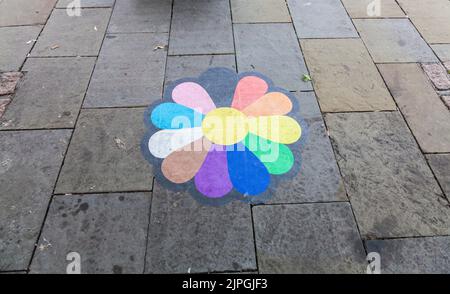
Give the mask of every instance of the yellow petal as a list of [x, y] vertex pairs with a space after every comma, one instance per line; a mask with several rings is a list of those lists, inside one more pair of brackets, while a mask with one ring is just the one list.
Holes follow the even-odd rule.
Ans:
[[276, 142], [284, 144], [290, 144], [294, 143], [300, 139], [302, 130], [300, 126], [297, 121], [290, 117], [286, 116], [262, 116], [258, 117], [254, 117], [248, 118], [248, 128], [249, 132], [270, 140]]

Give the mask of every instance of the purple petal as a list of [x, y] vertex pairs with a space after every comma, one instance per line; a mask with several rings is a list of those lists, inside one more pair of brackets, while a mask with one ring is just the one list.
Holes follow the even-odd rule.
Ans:
[[227, 154], [226, 150], [221, 151], [220, 146], [213, 145], [200, 169], [195, 177], [195, 184], [198, 191], [209, 198], [218, 198], [222, 197], [232, 190], [233, 186], [230, 180], [228, 172]]

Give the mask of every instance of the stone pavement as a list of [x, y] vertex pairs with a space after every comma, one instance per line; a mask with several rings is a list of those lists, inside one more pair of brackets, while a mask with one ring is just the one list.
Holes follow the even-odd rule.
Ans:
[[[72, 251], [80, 253], [83, 273], [174, 273], [235, 272], [268, 273], [366, 273], [366, 253], [377, 252], [381, 254], [381, 273], [450, 273], [450, 1], [444, 0], [81, 0], [81, 16], [68, 16], [66, 9], [71, 0], [0, 0], [0, 224], [0, 272], [65, 273], [67, 264], [66, 255]], [[302, 155], [301, 173], [271, 190], [273, 197], [265, 205], [252, 205], [236, 201], [220, 207], [203, 206], [186, 193], [169, 191], [152, 177], [155, 173], [141, 155], [139, 145], [145, 129], [142, 120], [145, 107], [161, 98], [164, 87], [179, 78], [194, 77], [213, 66], [227, 67], [240, 72], [256, 70], [272, 78], [277, 85], [293, 92], [302, 105], [301, 114], [310, 126], [310, 135]], [[303, 81], [304, 75], [311, 75], [312, 81]]]

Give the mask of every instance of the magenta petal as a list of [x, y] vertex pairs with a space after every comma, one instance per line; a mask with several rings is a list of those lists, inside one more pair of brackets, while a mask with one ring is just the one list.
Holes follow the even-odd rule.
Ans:
[[233, 186], [230, 180], [228, 172], [227, 153], [225, 150], [221, 152], [220, 148], [214, 148], [218, 146], [213, 145], [211, 149], [207, 155], [205, 160], [203, 164], [198, 172], [195, 177], [195, 183], [197, 190], [209, 198], [218, 198], [222, 197], [232, 190]]

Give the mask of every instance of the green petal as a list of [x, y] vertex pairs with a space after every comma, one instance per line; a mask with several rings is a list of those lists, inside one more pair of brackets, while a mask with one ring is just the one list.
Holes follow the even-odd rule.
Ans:
[[250, 132], [243, 141], [244, 145], [251, 151], [255, 154], [255, 155], [266, 167], [270, 174], [278, 175], [283, 174], [289, 171], [292, 167], [294, 163], [294, 157], [290, 149], [286, 145], [275, 142], [261, 137], [251, 133]]

